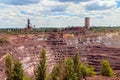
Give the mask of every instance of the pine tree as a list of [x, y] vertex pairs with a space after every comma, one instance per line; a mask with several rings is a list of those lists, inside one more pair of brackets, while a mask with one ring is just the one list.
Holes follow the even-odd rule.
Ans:
[[73, 59], [74, 65], [74, 73], [76, 73], [76, 76], [79, 78], [77, 79], [81, 79], [82, 76], [80, 68], [81, 62], [80, 64], [80, 59], [78, 53], [76, 53]]
[[15, 61], [17, 62], [14, 62], [13, 73], [13, 79], [11, 80], [23, 80], [23, 70], [22, 65], [19, 61]]
[[97, 74], [94, 72], [94, 68], [90, 66], [89, 66], [86, 64], [80, 62], [80, 59], [78, 54], [75, 54], [74, 59], [73, 57], [74, 65], [74, 72], [78, 78], [78, 80], [82, 80], [80, 79], [85, 78], [88, 76], [91, 76]]
[[38, 65], [35, 73], [36, 77], [35, 76], [36, 80], [45, 80], [46, 78], [46, 51], [43, 49], [40, 55], [39, 65], [38, 63]]
[[52, 71], [50, 80], [63, 80], [63, 66], [62, 61], [59, 61], [59, 63], [55, 65]]
[[74, 64], [72, 59], [71, 58], [67, 58], [65, 63], [64, 70], [64, 76], [63, 80], [78, 80], [78, 79], [75, 73], [74, 72]]
[[86, 79], [87, 76], [92, 76], [96, 74], [93, 67], [89, 66], [86, 64], [82, 63], [80, 66], [80, 70], [82, 75], [83, 76], [81, 77]]
[[10, 55], [11, 54], [7, 54], [5, 61], [5, 67], [7, 78], [7, 80], [12, 80], [13, 75], [12, 72], [12, 68], [13, 64], [12, 59]]
[[110, 66], [109, 62], [106, 60], [102, 60], [101, 65], [102, 63], [101, 75], [105, 76], [109, 76], [110, 77], [114, 76], [114, 73], [111, 67]]

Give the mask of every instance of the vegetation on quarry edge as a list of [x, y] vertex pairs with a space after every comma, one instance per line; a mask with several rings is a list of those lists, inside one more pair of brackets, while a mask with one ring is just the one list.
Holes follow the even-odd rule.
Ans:
[[[76, 53], [74, 56], [74, 58], [71, 58], [67, 57], [65, 61], [60, 60], [58, 64], [55, 65], [51, 73], [50, 74], [46, 74], [48, 73], [46, 69], [47, 68], [46, 61], [46, 51], [44, 48], [39, 56], [39, 62], [34, 72], [34, 77], [29, 77], [25, 75], [23, 70], [21, 62], [17, 61], [12, 59], [12, 56], [8, 53], [5, 60], [5, 68], [6, 72], [7, 80], [79, 80], [86, 79], [86, 77], [95, 76], [96, 74], [95, 70], [94, 72], [94, 67], [88, 65], [88, 64], [81, 62], [78, 54]], [[105, 60], [101, 61], [101, 63], [102, 67], [100, 73], [103, 76], [113, 77], [114, 75], [114, 73], [111, 67], [110, 66], [109, 62]]]

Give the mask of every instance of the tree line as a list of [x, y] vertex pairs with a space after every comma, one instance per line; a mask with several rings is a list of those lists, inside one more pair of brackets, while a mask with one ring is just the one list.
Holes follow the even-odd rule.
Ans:
[[[86, 77], [97, 75], [96, 74], [95, 70], [94, 72], [94, 67], [88, 65], [88, 64], [81, 62], [78, 54], [76, 53], [74, 57], [72, 58], [67, 57], [65, 61], [60, 60], [54, 67], [52, 70], [53, 71], [49, 74], [47, 74], [48, 72], [47, 73], [46, 57], [46, 52], [44, 48], [41, 53], [39, 58], [39, 62], [37, 66], [37, 67], [34, 72], [35, 72], [34, 79], [26, 78], [25, 74], [24, 73], [24, 69], [23, 71], [22, 65], [20, 61], [14, 61], [10, 55], [11, 54], [7, 54], [5, 61], [5, 68], [7, 79], [5, 80], [79, 80], [86, 79]], [[101, 71], [101, 75], [105, 76], [109, 76], [110, 77], [114, 76], [114, 73], [111, 67], [110, 66], [109, 62], [107, 60], [103, 60], [101, 63], [102, 66]]]

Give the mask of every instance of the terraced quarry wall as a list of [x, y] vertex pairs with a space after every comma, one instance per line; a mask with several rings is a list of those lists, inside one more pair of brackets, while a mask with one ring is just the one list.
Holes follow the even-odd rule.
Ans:
[[[0, 74], [6, 73], [5, 72], [4, 67], [4, 61], [6, 53], [8, 53], [12, 56], [14, 60], [18, 60], [22, 62], [23, 66], [22, 64], [25, 73], [30, 76], [34, 75], [34, 70], [38, 63], [41, 50], [44, 48], [46, 49], [46, 51], [47, 55], [46, 53], [47, 61], [47, 66], [50, 66], [47, 68], [48, 69], [46, 70], [50, 72], [52, 69], [55, 63], [54, 56], [52, 50], [49, 49], [49, 45], [48, 47], [47, 45], [44, 40], [45, 40], [44, 35], [8, 35], [9, 39], [8, 39], [10, 43], [6, 45], [1, 46], [0, 49], [0, 67], [1, 69]], [[0, 75], [0, 77], [5, 77], [5, 74], [4, 75]]]
[[5, 35], [4, 38], [6, 38], [9, 42], [9, 44], [7, 44], [0, 46], [0, 78], [2, 78], [2, 80], [5, 80], [3, 79], [5, 76], [4, 64], [4, 60], [6, 53], [7, 53], [11, 54], [14, 60], [19, 60], [22, 62], [24, 70], [27, 75], [34, 75], [34, 70], [38, 62], [39, 55], [42, 49], [45, 48], [47, 52], [47, 63], [49, 72], [51, 71], [54, 65], [57, 62], [61, 59], [64, 61], [66, 57], [73, 57], [75, 53], [79, 53], [79, 54], [81, 61], [85, 62], [95, 67], [97, 72], [98, 70], [99, 72], [101, 65], [100, 67], [100, 63], [102, 59], [106, 59], [109, 60], [114, 70], [120, 70], [120, 46], [119, 41], [120, 43], [120, 37], [119, 33], [116, 33], [106, 34], [102, 36], [92, 37], [87, 37], [84, 42], [83, 40], [84, 36], [79, 35], [75, 36], [73, 34], [69, 34], [51, 33], [48, 33], [44, 34], [34, 34], [16, 35]]

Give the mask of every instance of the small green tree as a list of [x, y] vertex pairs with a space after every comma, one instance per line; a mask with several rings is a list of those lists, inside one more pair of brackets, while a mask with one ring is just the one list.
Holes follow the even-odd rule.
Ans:
[[64, 69], [64, 76], [63, 80], [78, 80], [77, 75], [76, 77], [76, 73], [74, 73], [74, 64], [72, 59], [71, 58], [67, 58], [65, 62]]
[[109, 62], [106, 60], [102, 60], [101, 65], [102, 63], [101, 75], [105, 76], [109, 76], [110, 77], [114, 76], [114, 73], [111, 67], [110, 66]]
[[80, 66], [80, 70], [82, 75], [83, 76], [81, 77], [86, 79], [87, 76], [92, 76], [96, 74], [93, 67], [91, 67], [86, 64], [82, 63]]
[[28, 76], [24, 75], [23, 80], [34, 80]]
[[78, 53], [76, 53], [73, 59], [74, 65], [74, 72], [78, 78], [79, 79], [81, 79], [82, 76], [80, 68], [81, 62], [80, 64], [80, 59]]
[[52, 71], [50, 80], [63, 80], [63, 66], [62, 61], [58, 61], [60, 62], [56, 65], [54, 67]]
[[14, 62], [13, 73], [13, 79], [11, 80], [23, 80], [23, 75], [24, 77], [23, 73], [24, 75], [22, 65], [19, 61], [15, 61], [17, 62]]
[[77, 54], [76, 53], [73, 59], [74, 63], [74, 72], [78, 78], [78, 80], [82, 80], [80, 79], [85, 78], [88, 76], [92, 76], [96, 74], [94, 71], [94, 68], [90, 66], [88, 66], [88, 65], [81, 62], [80, 61], [79, 55]]
[[5, 68], [6, 72], [7, 80], [12, 80], [13, 75], [12, 72], [12, 68], [13, 64], [12, 59], [10, 55], [11, 54], [7, 54], [6, 56], [5, 63]]
[[43, 49], [40, 55], [40, 58], [39, 63], [36, 70], [35, 75], [36, 75], [35, 78], [37, 80], [45, 80], [46, 78], [46, 51]]
[[54, 67], [51, 74], [50, 80], [60, 80], [59, 75], [58, 75], [60, 72], [59, 73], [60, 69], [57, 64], [55, 67], [54, 65]]

